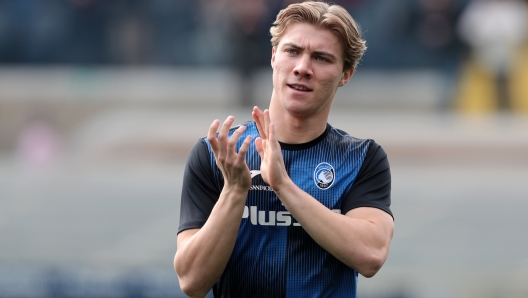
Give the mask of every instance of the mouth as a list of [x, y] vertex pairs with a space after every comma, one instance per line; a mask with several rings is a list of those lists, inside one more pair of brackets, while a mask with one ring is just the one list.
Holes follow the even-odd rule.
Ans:
[[294, 90], [304, 92], [311, 92], [312, 90], [304, 85], [298, 84], [287, 84], [288, 86], [289, 87]]

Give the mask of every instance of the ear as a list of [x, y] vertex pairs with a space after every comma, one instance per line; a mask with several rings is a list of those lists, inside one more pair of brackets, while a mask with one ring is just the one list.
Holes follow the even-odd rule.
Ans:
[[273, 65], [274, 63], [276, 50], [275, 47], [272, 47], [272, 51], [271, 62], [272, 69], [273, 69]]
[[342, 75], [342, 77], [338, 85], [338, 87], [342, 87], [342, 86], [346, 85], [353, 75], [355, 70], [352, 66], [350, 69], [344, 71]]

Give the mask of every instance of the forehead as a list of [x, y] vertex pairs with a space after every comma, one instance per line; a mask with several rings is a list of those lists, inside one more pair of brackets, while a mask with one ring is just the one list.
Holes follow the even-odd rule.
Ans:
[[319, 28], [308, 23], [299, 23], [295, 22], [288, 25], [284, 34], [279, 42], [278, 47], [285, 44], [294, 44], [310, 51], [321, 51], [328, 52], [338, 57], [342, 58], [343, 50], [344, 52], [343, 46], [339, 38], [331, 30], [324, 28]]

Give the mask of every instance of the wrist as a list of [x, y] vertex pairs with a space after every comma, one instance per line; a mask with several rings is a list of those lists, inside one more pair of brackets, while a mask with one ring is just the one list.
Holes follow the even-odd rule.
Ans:
[[272, 187], [274, 191], [277, 195], [279, 198], [295, 187], [297, 187], [296, 186], [292, 180], [288, 177], [283, 181], [283, 182], [278, 185]]
[[230, 196], [231, 197], [241, 198], [245, 199], [249, 190], [250, 186], [245, 186], [237, 184], [231, 184], [225, 183], [222, 192]]

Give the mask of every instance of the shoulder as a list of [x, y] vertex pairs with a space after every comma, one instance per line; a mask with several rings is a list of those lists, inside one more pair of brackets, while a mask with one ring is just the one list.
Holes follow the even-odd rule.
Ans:
[[357, 207], [374, 207], [382, 210], [393, 216], [390, 208], [391, 202], [391, 178], [390, 167], [386, 153], [381, 146], [371, 139], [368, 139], [368, 147], [364, 158], [351, 190], [348, 195], [343, 205], [343, 214]]
[[343, 142], [350, 143], [363, 146], [367, 149], [366, 156], [387, 157], [386, 153], [382, 147], [376, 142], [372, 139], [363, 139], [355, 137], [338, 128], [332, 127], [331, 128], [329, 135], [331, 138], [332, 134], [334, 139], [338, 139]]
[[330, 129], [328, 135], [328, 136], [348, 142], [364, 143], [370, 141], [369, 139], [363, 139], [355, 137], [351, 135], [345, 131], [335, 127], [329, 125]]
[[194, 173], [199, 172], [203, 172], [210, 171], [213, 156], [211, 151], [210, 146], [206, 138], [201, 138], [195, 143], [190, 152], [187, 161], [186, 169]]
[[331, 128], [326, 139], [335, 146], [340, 146], [347, 150], [353, 151], [355, 154], [359, 154], [365, 156], [372, 143], [376, 143], [371, 139], [363, 139], [355, 137], [340, 129], [333, 127], [329, 127]]
[[359, 169], [358, 178], [371, 176], [372, 174], [384, 171], [389, 172], [389, 164], [387, 154], [383, 148], [377, 142], [372, 139], [362, 139], [354, 137], [342, 130], [335, 128], [331, 128], [334, 134], [339, 143], [346, 144], [346, 146], [354, 156], [359, 158], [355, 160], [360, 160], [361, 169]]
[[389, 164], [387, 154], [383, 148], [377, 143], [374, 140], [370, 139], [368, 141], [369, 143], [367, 152], [365, 158], [364, 162], [365, 168], [377, 168], [381, 170], [389, 169]]

